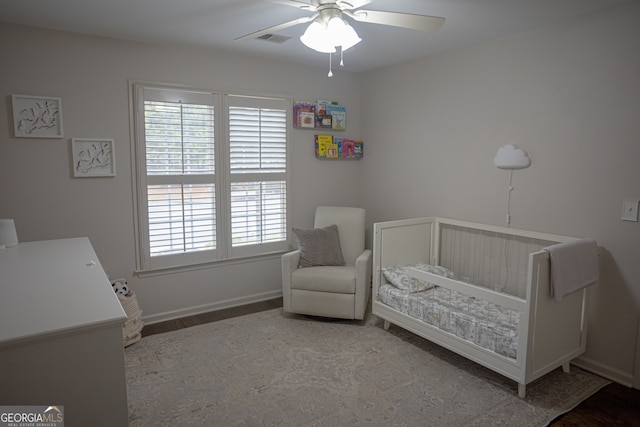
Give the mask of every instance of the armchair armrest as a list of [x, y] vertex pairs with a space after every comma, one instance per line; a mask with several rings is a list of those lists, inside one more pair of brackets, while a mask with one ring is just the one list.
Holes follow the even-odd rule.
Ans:
[[363, 319], [369, 299], [371, 286], [372, 268], [372, 252], [370, 249], [366, 249], [356, 260], [356, 285], [355, 318], [361, 320]]
[[282, 266], [283, 301], [283, 307], [284, 311], [289, 312], [291, 311], [291, 276], [294, 271], [298, 269], [299, 264], [300, 252], [299, 250], [296, 250], [283, 254], [281, 258]]

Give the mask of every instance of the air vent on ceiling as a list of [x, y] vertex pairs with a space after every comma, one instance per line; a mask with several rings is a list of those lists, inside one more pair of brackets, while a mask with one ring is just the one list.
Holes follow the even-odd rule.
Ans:
[[277, 43], [281, 44], [290, 39], [291, 37], [284, 36], [275, 34], [265, 34], [265, 35], [258, 37], [258, 39], [270, 42]]

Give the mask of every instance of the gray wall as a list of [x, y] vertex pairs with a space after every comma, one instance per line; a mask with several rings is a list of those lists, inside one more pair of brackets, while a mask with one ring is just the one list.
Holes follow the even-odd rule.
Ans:
[[640, 198], [640, 15], [640, 7], [637, 3], [560, 24], [427, 58], [366, 74], [361, 82], [363, 112], [366, 118], [364, 133], [368, 152], [362, 173], [364, 206], [371, 221], [436, 215], [498, 225], [505, 225], [509, 172], [492, 166], [497, 149], [510, 142], [528, 151], [533, 165], [512, 175], [511, 227], [571, 236], [595, 238], [601, 247], [601, 282], [592, 292], [587, 355], [581, 363], [629, 385], [633, 378], [640, 297], [640, 224], [620, 221], [623, 198]]
[[[0, 105], [0, 218], [15, 218], [19, 239], [26, 241], [82, 236], [89, 236], [108, 275], [113, 278], [126, 278], [138, 297], [147, 322], [208, 310], [281, 295], [281, 270], [279, 257], [172, 274], [141, 278], [135, 276], [134, 224], [128, 90], [128, 79], [171, 83], [222, 90], [251, 90], [288, 96], [300, 100], [332, 99], [342, 102], [348, 109], [348, 130], [341, 134], [360, 139], [360, 108], [355, 74], [336, 71], [334, 77], [327, 79], [325, 70], [201, 50], [155, 46], [0, 24], [0, 56], [2, 63], [0, 91], [4, 101]], [[314, 207], [319, 204], [359, 205], [360, 161], [321, 161], [314, 158], [314, 130], [292, 130], [291, 200], [293, 212], [292, 227], [312, 227]], [[14, 138], [9, 116], [11, 93], [60, 97], [63, 105], [64, 139], [32, 139]], [[70, 141], [72, 137], [115, 138], [117, 175], [112, 178], [73, 179], [70, 164]]]
[[[640, 26], [640, 5], [635, 4], [463, 49], [360, 75], [338, 72], [329, 80], [325, 70], [235, 56], [229, 53], [145, 45], [0, 24], [0, 55], [3, 59], [0, 113], [0, 217], [14, 217], [21, 241], [89, 236], [109, 276], [127, 278], [138, 296], [148, 322], [278, 295], [280, 291], [280, 264], [278, 258], [143, 278], [134, 276], [133, 204], [127, 79], [148, 80], [227, 90], [240, 89], [288, 95], [297, 99], [335, 98], [348, 106], [348, 131], [344, 134], [365, 140], [365, 159], [355, 162], [324, 162], [313, 159], [313, 131], [293, 130], [292, 192], [293, 226], [310, 227], [316, 204], [359, 205], [368, 209], [368, 222], [433, 215], [504, 225], [509, 172], [494, 168], [492, 160], [499, 147], [511, 142], [527, 150], [533, 161], [531, 168], [514, 172], [511, 210], [513, 227], [573, 236], [594, 237], [602, 247], [600, 284], [592, 293], [588, 350], [582, 364], [622, 383], [632, 384], [635, 364], [640, 301], [639, 224], [620, 221], [622, 199], [640, 196], [640, 83]], [[13, 139], [8, 117], [11, 93], [62, 97], [66, 138], [59, 140]], [[73, 179], [69, 163], [70, 137], [115, 137], [118, 175], [114, 178]]]

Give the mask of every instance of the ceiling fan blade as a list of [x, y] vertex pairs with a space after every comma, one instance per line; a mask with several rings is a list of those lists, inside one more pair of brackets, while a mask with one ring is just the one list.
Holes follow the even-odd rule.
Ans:
[[315, 6], [312, 4], [304, 2], [293, 0], [266, 0], [272, 3], [275, 3], [294, 7], [305, 10], [315, 10]]
[[439, 29], [445, 22], [445, 18], [406, 13], [393, 12], [369, 10], [358, 10], [351, 13], [347, 11], [343, 12], [355, 20], [360, 22], [380, 24], [424, 31], [434, 31]]
[[312, 15], [314, 16], [300, 18], [270, 27], [233, 39], [239, 41], [248, 40], [258, 38], [267, 34], [273, 33], [296, 25], [312, 21], [318, 15]]

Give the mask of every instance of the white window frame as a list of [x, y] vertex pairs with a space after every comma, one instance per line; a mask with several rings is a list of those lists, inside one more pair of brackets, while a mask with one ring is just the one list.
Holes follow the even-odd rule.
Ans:
[[[244, 261], [248, 258], [257, 258], [278, 256], [285, 251], [290, 250], [289, 235], [290, 205], [289, 201], [290, 185], [291, 122], [290, 118], [292, 101], [289, 97], [275, 95], [232, 93], [181, 86], [142, 82], [130, 82], [130, 91], [132, 144], [132, 157], [136, 246], [136, 269], [139, 274], [159, 272], [168, 270], [201, 268], [211, 264]], [[191, 93], [193, 97], [187, 102], [194, 102], [201, 97], [210, 97], [214, 104], [215, 171], [213, 181], [215, 188], [216, 245], [215, 249], [169, 255], [150, 256], [147, 189], [149, 181], [147, 176], [144, 113], [145, 90], [147, 95], [152, 92], [155, 99], [163, 96], [163, 100], [172, 102]], [[282, 108], [285, 112], [286, 158], [286, 172], [280, 173], [230, 174], [230, 130], [228, 109], [230, 105], [243, 105], [259, 107], [269, 106]], [[231, 240], [231, 183], [239, 181], [283, 181], [286, 188], [285, 204], [286, 208], [283, 240], [233, 247]], [[199, 177], [184, 175], [185, 183], [197, 181]], [[162, 182], [162, 176], [151, 180]]]

